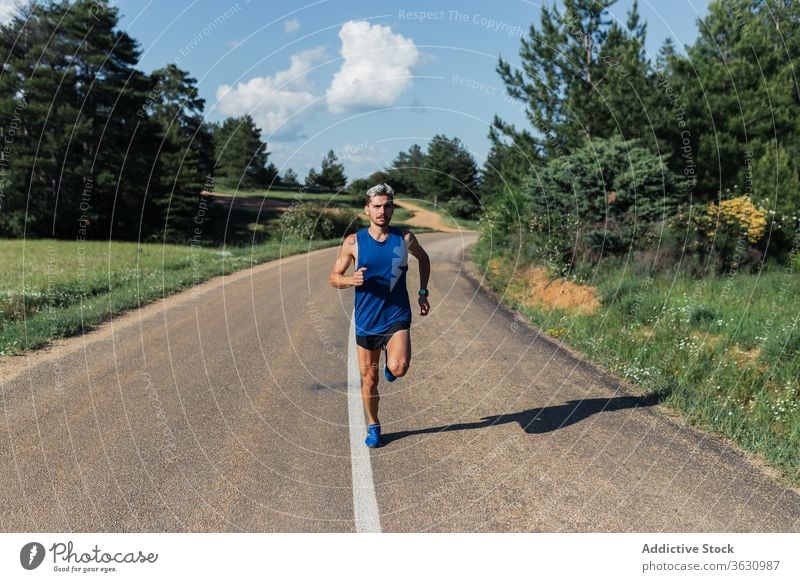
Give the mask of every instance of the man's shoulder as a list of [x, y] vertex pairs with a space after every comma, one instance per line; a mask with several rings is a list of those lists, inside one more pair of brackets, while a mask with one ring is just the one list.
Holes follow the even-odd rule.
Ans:
[[411, 243], [416, 240], [416, 237], [411, 230], [406, 229], [402, 229], [401, 231], [401, 235], [403, 238], [407, 243]]

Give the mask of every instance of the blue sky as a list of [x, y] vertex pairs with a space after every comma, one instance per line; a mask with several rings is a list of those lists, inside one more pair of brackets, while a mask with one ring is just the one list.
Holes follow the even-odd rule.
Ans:
[[[344, 164], [350, 180], [386, 167], [398, 152], [418, 143], [423, 146], [437, 133], [460, 138], [481, 165], [488, 148], [487, 130], [495, 113], [516, 124], [526, 124], [519, 104], [507, 99], [495, 70], [498, 54], [517, 65], [520, 39], [532, 22], [538, 23], [541, 3], [516, 0], [444, 2], [440, 0], [390, 2], [382, 0], [318, 0], [306, 3], [283, 0], [202, 0], [171, 2], [164, 0], [117, 0], [123, 29], [139, 41], [142, 52], [140, 68], [147, 72], [174, 61], [197, 79], [210, 121], [247, 113], [255, 118], [272, 153], [271, 159], [282, 171], [290, 167], [303, 178], [311, 166], [318, 167], [324, 154], [332, 148]], [[697, 33], [697, 18], [706, 14], [707, 0], [639, 0], [640, 12], [648, 24], [647, 49], [653, 59], [665, 38], [671, 37], [679, 48], [695, 40]], [[612, 7], [611, 15], [624, 21], [632, 0], [621, 0]]]

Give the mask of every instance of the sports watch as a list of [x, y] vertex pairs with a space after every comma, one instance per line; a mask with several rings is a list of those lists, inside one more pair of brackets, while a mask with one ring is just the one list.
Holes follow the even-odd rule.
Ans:
[[428, 290], [426, 289], [420, 289], [418, 293], [420, 297], [427, 297], [429, 294]]

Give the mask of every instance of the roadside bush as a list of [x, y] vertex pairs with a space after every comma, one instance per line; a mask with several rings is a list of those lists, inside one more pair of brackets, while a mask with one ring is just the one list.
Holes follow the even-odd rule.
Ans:
[[480, 221], [480, 225], [482, 236], [503, 246], [510, 247], [518, 247], [521, 241], [521, 236], [529, 230], [538, 229], [538, 225], [534, 225], [531, 221], [535, 221], [538, 217], [532, 215], [531, 210], [530, 200], [525, 191], [521, 189], [507, 187], [488, 204]]
[[536, 212], [572, 214], [581, 226], [604, 223], [610, 218], [622, 219], [629, 224], [645, 223], [663, 220], [665, 216], [672, 214], [677, 204], [675, 193], [676, 177], [667, 169], [665, 159], [654, 154], [634, 141], [625, 141], [619, 138], [594, 139], [571, 154], [553, 159], [545, 166], [540, 186], [532, 189], [530, 193]]
[[656, 232], [665, 218], [675, 212], [677, 201], [674, 193], [677, 179], [666, 167], [665, 159], [654, 154], [634, 141], [613, 138], [593, 140], [568, 155], [552, 159], [541, 172], [541, 182], [529, 185], [528, 192], [532, 231], [535, 239], [549, 239], [547, 243], [539, 240], [539, 246], [551, 248], [565, 266], [580, 267], [581, 263], [595, 263], [603, 257], [623, 255], [644, 248], [657, 242]]
[[357, 217], [347, 212], [327, 208], [318, 204], [304, 203], [292, 207], [281, 215], [278, 221], [283, 232], [283, 237], [291, 239], [332, 239], [341, 238], [357, 230]]
[[454, 198], [449, 200], [443, 205], [446, 212], [451, 215], [458, 218], [473, 218], [479, 213], [480, 208], [475, 200], [463, 198]]
[[[743, 269], [754, 270], [762, 264], [766, 253], [766, 236], [770, 225], [767, 211], [763, 208], [755, 205], [748, 196], [740, 196], [723, 200], [718, 203], [710, 202], [694, 209], [687, 227], [688, 250], [698, 253], [706, 258], [706, 272], [727, 273]], [[678, 218], [686, 216], [681, 213]]]

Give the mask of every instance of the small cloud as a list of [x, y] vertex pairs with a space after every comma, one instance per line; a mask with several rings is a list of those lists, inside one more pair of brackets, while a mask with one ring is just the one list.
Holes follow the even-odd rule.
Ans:
[[286, 33], [291, 34], [297, 32], [300, 28], [300, 22], [296, 19], [291, 19], [284, 22], [284, 29]]
[[291, 56], [291, 63], [289, 68], [267, 77], [257, 77], [232, 87], [228, 85], [220, 85], [216, 92], [220, 112], [227, 115], [237, 115], [250, 114], [261, 129], [269, 135], [286, 139], [294, 139], [299, 135], [302, 120], [296, 114], [302, 111], [307, 112], [319, 98], [306, 75], [315, 64], [325, 58], [325, 46], [320, 46]]
[[326, 95], [328, 109], [334, 113], [377, 107], [385, 107], [395, 104], [402, 93], [411, 86], [411, 68], [419, 62], [420, 54], [413, 41], [393, 32], [389, 26], [373, 25], [364, 21], [347, 21], [340, 30], [339, 35], [342, 42], [341, 53], [344, 63], [335, 75]]

